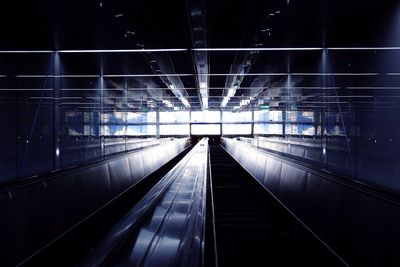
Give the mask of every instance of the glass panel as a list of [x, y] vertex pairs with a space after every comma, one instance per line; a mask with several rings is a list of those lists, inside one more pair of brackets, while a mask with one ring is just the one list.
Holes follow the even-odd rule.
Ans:
[[223, 112], [223, 122], [251, 122], [252, 118], [252, 112], [250, 111], [245, 111], [243, 112]]
[[286, 134], [291, 135], [315, 135], [315, 128], [313, 125], [299, 124], [286, 124], [285, 127]]
[[221, 133], [220, 124], [192, 124], [191, 127], [192, 127], [191, 130], [192, 135], [220, 135]]
[[250, 135], [251, 133], [251, 129], [252, 125], [250, 124], [223, 124], [223, 130], [222, 130], [224, 135]]
[[165, 125], [160, 125], [160, 135], [177, 136], [189, 136], [189, 124], [169, 124]]
[[127, 128], [126, 135], [129, 136], [135, 136], [150, 137], [156, 135], [156, 125], [128, 125]]
[[189, 112], [187, 111], [179, 111], [175, 112], [160, 112], [160, 123], [189, 123]]
[[254, 134], [267, 135], [283, 135], [282, 124], [267, 124], [255, 123], [254, 126]]
[[257, 122], [266, 122], [270, 121], [275, 122], [281, 122], [282, 120], [282, 111], [274, 111], [264, 110], [254, 111], [254, 121]]
[[220, 118], [221, 114], [220, 111], [193, 111], [195, 112], [191, 112], [191, 122], [206, 123], [211, 123], [220, 122]]

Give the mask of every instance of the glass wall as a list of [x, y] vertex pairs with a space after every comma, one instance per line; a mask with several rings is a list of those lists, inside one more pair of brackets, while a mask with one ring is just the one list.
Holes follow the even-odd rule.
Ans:
[[160, 136], [189, 136], [190, 134], [190, 129], [189, 125], [190, 121], [190, 112], [188, 111], [167, 111], [163, 112], [160, 112]]
[[53, 99], [54, 95], [52, 74], [53, 76], [53, 56], [51, 53], [35, 54], [16, 54], [12, 55], [4, 53], [0, 55], [0, 110], [1, 114], [0, 121], [1, 133], [0, 144], [1, 148], [0, 157], [0, 182], [8, 181], [17, 177], [27, 176], [33, 173], [45, 172], [53, 168], [55, 151], [54, 148], [54, 114], [53, 116], [54, 103]]
[[[290, 52], [290, 73], [261, 97], [263, 110], [255, 110], [254, 115], [254, 129], [255, 139], [249, 140], [256, 146], [310, 163], [345, 178], [359, 181], [385, 190], [400, 191], [400, 162], [398, 158], [400, 147], [400, 121], [397, 116], [400, 114], [399, 65], [400, 50], [396, 49], [376, 50], [372, 49], [335, 50], [323, 49], [315, 52]], [[305, 72], [304, 61], [308, 64]]]
[[[101, 158], [137, 148], [137, 142], [148, 143], [157, 136], [157, 109], [146, 90], [133, 90], [132, 79], [104, 77], [100, 75], [101, 71], [100, 57], [97, 53], [75, 54], [62, 54], [55, 52], [44, 52], [40, 53], [0, 53], [0, 102], [2, 133], [0, 141], [2, 149], [0, 156], [0, 182], [6, 182], [59, 169], [87, 163]], [[187, 115], [185, 132], [188, 136], [188, 115]], [[171, 129], [167, 135], [176, 135]], [[178, 131], [177, 135], [183, 135]]]

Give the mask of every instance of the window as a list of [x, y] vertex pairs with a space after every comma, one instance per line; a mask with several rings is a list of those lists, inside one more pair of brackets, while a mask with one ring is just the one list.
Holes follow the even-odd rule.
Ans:
[[189, 124], [178, 124], [180, 125], [173, 124], [170, 124], [166, 125], [160, 125], [160, 135], [182, 136], [188, 136], [189, 134]]
[[251, 133], [251, 124], [224, 124], [223, 127], [223, 134], [226, 135], [250, 135]]
[[191, 131], [192, 135], [220, 135], [221, 133], [220, 124], [192, 124], [191, 127]]
[[243, 111], [245, 112], [223, 112], [223, 122], [251, 122], [252, 118], [252, 112], [248, 111]]
[[191, 122], [196, 123], [194, 122], [203, 123], [213, 123], [220, 122], [220, 111], [195, 111], [191, 113]]
[[189, 123], [189, 112], [187, 111], [177, 111], [175, 112], [160, 112], [160, 122], [163, 123]]
[[256, 123], [254, 126], [254, 134], [263, 134], [268, 135], [266, 134], [273, 135], [279, 135], [283, 134], [282, 125], [283, 124], [266, 124]]

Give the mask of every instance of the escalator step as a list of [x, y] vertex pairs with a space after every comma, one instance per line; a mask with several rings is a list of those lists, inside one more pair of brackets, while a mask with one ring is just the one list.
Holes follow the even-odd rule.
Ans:
[[266, 191], [220, 146], [212, 145], [210, 149], [211, 167], [212, 177], [218, 259], [219, 266], [289, 266], [293, 265], [302, 266], [342, 266], [341, 262], [324, 245], [302, 226], [299, 222]]

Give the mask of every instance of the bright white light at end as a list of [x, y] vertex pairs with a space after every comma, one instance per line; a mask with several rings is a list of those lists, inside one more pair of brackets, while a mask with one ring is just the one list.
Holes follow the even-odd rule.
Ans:
[[155, 52], [177, 52], [186, 51], [189, 49], [181, 49], [177, 48], [179, 49], [122, 49], [98, 50], [60, 50], [57, 52], [62, 53], [136, 53]]
[[222, 107], [226, 107], [227, 103], [229, 102], [230, 98], [231, 97], [228, 96], [224, 97], [224, 98], [221, 104]]
[[221, 129], [219, 124], [191, 124], [191, 131], [192, 135], [220, 135], [221, 133]]
[[58, 146], [56, 149], [56, 156], [59, 157], [60, 152]]
[[226, 97], [224, 97], [224, 99], [221, 104], [222, 107], [226, 107], [227, 103], [229, 102], [230, 98], [234, 96], [236, 92], [236, 90], [238, 86], [233, 86], [232, 88], [228, 89], [228, 93]]
[[206, 97], [202, 98], [203, 108], [203, 109], [207, 109], [208, 107], [208, 99], [209, 98]]
[[181, 102], [187, 107], [190, 107], [190, 105], [187, 99], [183, 98], [181, 98]]
[[236, 89], [232, 88], [228, 90], [228, 95], [226, 96], [230, 97], [233, 97], [235, 95], [236, 91]]
[[298, 47], [292, 48], [279, 47], [276, 47], [272, 48], [195, 48], [191, 50], [194, 51], [307, 51], [322, 50], [325, 48], [316, 47], [296, 48]]
[[199, 85], [201, 89], [206, 89], [207, 87], [207, 83], [205, 82], [200, 82], [200, 85]]

